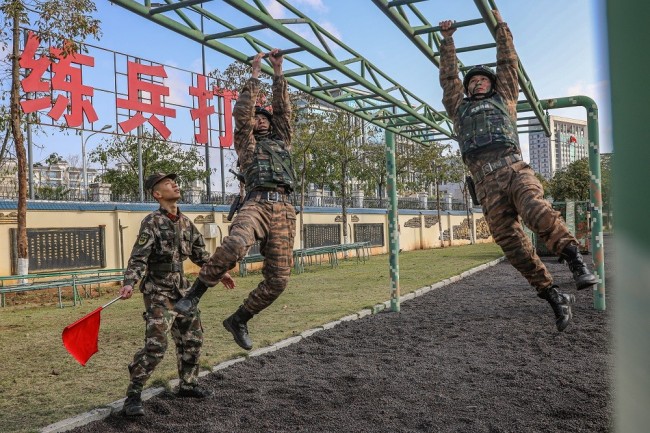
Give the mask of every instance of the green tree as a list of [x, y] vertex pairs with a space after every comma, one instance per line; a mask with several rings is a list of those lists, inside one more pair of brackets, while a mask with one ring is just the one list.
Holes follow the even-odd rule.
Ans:
[[64, 160], [58, 153], [54, 152], [55, 153], [51, 153], [46, 159], [45, 161], [49, 166], [63, 162]]
[[36, 187], [35, 194], [36, 198], [40, 200], [65, 200], [70, 192], [70, 189], [63, 185], [54, 186], [44, 185]]
[[339, 109], [334, 109], [324, 112], [325, 119], [324, 130], [320, 131], [321, 136], [319, 149], [321, 153], [318, 157], [319, 164], [327, 164], [329, 173], [324, 182], [342, 201], [342, 218], [344, 243], [348, 243], [347, 202], [352, 171], [359, 160], [361, 146], [365, 138], [364, 129], [366, 127], [365, 122], [349, 113]]
[[613, 153], [608, 153], [606, 154], [601, 154], [601, 189], [603, 204], [603, 209], [607, 211], [608, 217], [612, 207], [612, 175]]
[[[17, 161], [18, 190], [17, 221], [17, 249], [19, 266], [19, 273], [28, 273], [28, 254], [26, 208], [28, 187], [27, 182], [27, 163], [23, 132], [24, 116], [19, 102], [25, 97], [20, 91], [20, 48], [21, 26], [35, 29], [42, 42], [50, 42], [53, 46], [61, 48], [64, 56], [77, 52], [81, 47], [74, 40], [84, 40], [88, 37], [96, 38], [100, 35], [99, 21], [93, 18], [91, 14], [96, 11], [95, 3], [90, 0], [0, 0], [0, 14], [5, 25], [0, 32], [0, 44], [11, 48], [8, 53], [10, 60], [10, 96], [9, 100], [10, 132], [14, 147]], [[3, 141], [9, 142], [6, 137]]]
[[[201, 168], [203, 160], [197, 147], [191, 147], [176, 145], [156, 138], [150, 133], [145, 133], [140, 140], [142, 156], [142, 164], [144, 177], [156, 172], [175, 173], [179, 176], [178, 181], [182, 189], [197, 180], [205, 179], [208, 173]], [[125, 137], [114, 137], [107, 142], [102, 143], [89, 154], [89, 160], [102, 165], [106, 169], [101, 176], [103, 182], [111, 184], [111, 190], [113, 194], [130, 196], [139, 189], [138, 164], [138, 139], [134, 136]], [[113, 168], [107, 168], [110, 164]]]
[[590, 183], [589, 166], [587, 158], [573, 162], [566, 167], [556, 172], [551, 181], [549, 186], [550, 194], [555, 201], [563, 201], [570, 199], [581, 201], [589, 200], [589, 187]]

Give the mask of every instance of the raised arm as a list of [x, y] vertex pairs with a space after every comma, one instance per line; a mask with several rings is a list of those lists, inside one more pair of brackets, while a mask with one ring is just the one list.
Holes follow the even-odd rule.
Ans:
[[439, 81], [443, 91], [443, 97], [442, 101], [449, 117], [453, 119], [455, 125], [457, 124], [456, 113], [464, 97], [464, 90], [462, 82], [459, 77], [458, 62], [456, 56], [456, 51], [453, 38], [453, 33], [457, 30], [452, 27], [454, 21], [448, 20], [439, 22], [443, 39], [441, 43], [440, 50]]
[[497, 55], [497, 66], [496, 70], [497, 78], [497, 83], [496, 90], [501, 95], [505, 102], [512, 118], [516, 118], [516, 105], [519, 95], [518, 72], [519, 60], [514, 46], [512, 34], [507, 24], [503, 20], [498, 10], [492, 11], [497, 22], [496, 33]]
[[273, 111], [273, 126], [274, 130], [283, 140], [287, 149], [290, 150], [291, 146], [292, 131], [291, 124], [291, 104], [288, 91], [288, 86], [282, 70], [283, 56], [278, 54], [279, 50], [275, 49], [270, 52], [269, 59], [274, 70], [273, 85], [272, 83], [273, 97], [272, 105]]
[[255, 147], [255, 142], [253, 134], [255, 109], [255, 105], [260, 89], [260, 82], [259, 77], [261, 70], [261, 61], [264, 54], [259, 52], [252, 61], [252, 72], [251, 77], [246, 83], [242, 89], [233, 110], [233, 116], [235, 120], [234, 145], [242, 167], [246, 166], [248, 160], [254, 151]]

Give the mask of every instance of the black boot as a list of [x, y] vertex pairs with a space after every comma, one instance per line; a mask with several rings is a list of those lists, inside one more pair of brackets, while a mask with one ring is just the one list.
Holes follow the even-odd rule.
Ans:
[[548, 301], [552, 308], [556, 318], [556, 328], [561, 332], [568, 326], [572, 318], [572, 314], [570, 304], [575, 302], [575, 297], [570, 294], [566, 294], [559, 292], [557, 285], [551, 285], [544, 289], [538, 293], [539, 297]]
[[185, 296], [174, 305], [174, 311], [184, 316], [192, 315], [196, 313], [196, 308], [202, 295], [208, 290], [208, 286], [199, 279], [197, 278]]
[[124, 415], [129, 417], [142, 416], [144, 415], [144, 411], [143, 407], [140, 393], [135, 393], [128, 396], [127, 397], [123, 405]]
[[584, 262], [581, 254], [579, 253], [577, 245], [571, 244], [566, 246], [560, 255], [560, 259], [565, 261], [568, 265], [573, 275], [578, 291], [595, 285], [598, 281], [596, 277], [588, 268]]
[[223, 321], [223, 325], [233, 336], [236, 343], [245, 350], [250, 350], [252, 347], [252, 342], [250, 339], [248, 332], [247, 323], [254, 315], [247, 310], [246, 310], [242, 304], [235, 313]]
[[181, 384], [176, 395], [178, 397], [187, 397], [196, 398], [200, 399], [208, 397], [212, 395], [212, 391], [201, 386], [202, 385], [186, 386], [182, 386]]

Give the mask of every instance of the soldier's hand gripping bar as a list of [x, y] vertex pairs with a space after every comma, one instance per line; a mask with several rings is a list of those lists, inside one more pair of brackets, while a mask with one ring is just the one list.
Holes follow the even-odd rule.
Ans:
[[[277, 57], [285, 55], [299, 52], [304, 50], [303, 48], [297, 47], [296, 48], [292, 48], [278, 51], [274, 57]], [[247, 61], [252, 61], [255, 57], [256, 56], [251, 56], [247, 58]], [[263, 57], [264, 58], [268, 58], [269, 54], [270, 53], [265, 53]]]

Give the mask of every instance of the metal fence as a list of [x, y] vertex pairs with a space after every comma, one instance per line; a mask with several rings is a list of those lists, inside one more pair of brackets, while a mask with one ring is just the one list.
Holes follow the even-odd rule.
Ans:
[[[94, 203], [99, 202], [89, 192], [56, 187], [37, 187], [34, 192], [34, 200], [85, 202]], [[238, 194], [232, 193], [213, 192], [209, 195], [204, 192], [196, 196], [182, 196], [179, 204], [199, 204], [230, 205]], [[386, 198], [368, 197], [360, 198], [347, 197], [345, 201], [347, 208], [364, 208], [387, 209], [390, 201]], [[435, 198], [428, 198], [426, 202], [416, 198], [405, 197], [398, 199], [398, 209], [425, 210], [437, 210], [437, 204]], [[328, 196], [304, 196], [304, 203], [305, 207], [342, 207], [343, 201], [342, 197]], [[100, 201], [106, 201], [122, 203], [155, 203], [156, 201], [149, 192], [144, 194], [144, 200], [140, 200], [140, 196], [138, 192], [130, 194], [112, 194]], [[0, 185], [0, 199], [16, 200], [18, 196], [17, 186], [11, 185]], [[464, 202], [454, 200], [441, 202], [440, 211], [447, 211], [452, 210], [458, 211], [467, 209]], [[299, 206], [301, 202], [301, 194], [293, 194], [291, 200], [294, 205]]]

